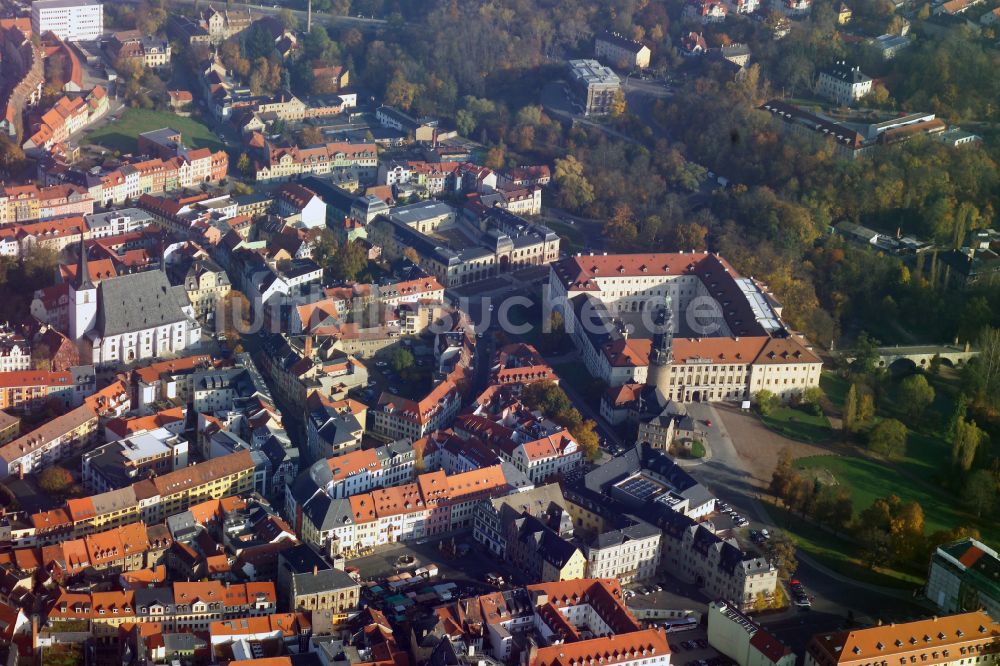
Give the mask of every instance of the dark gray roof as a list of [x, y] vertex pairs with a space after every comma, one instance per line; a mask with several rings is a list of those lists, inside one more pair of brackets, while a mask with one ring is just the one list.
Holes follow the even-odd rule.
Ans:
[[332, 499], [324, 493], [320, 493], [305, 504], [303, 511], [319, 531], [325, 531], [351, 524], [353, 520], [353, 515], [349, 499], [344, 498]]
[[98, 287], [99, 308], [97, 329], [102, 337], [106, 337], [181, 322], [187, 319], [165, 274], [157, 269], [103, 280]]

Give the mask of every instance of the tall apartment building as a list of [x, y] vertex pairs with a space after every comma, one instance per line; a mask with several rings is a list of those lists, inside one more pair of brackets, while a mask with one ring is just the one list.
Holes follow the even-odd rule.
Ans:
[[31, 8], [31, 21], [33, 32], [38, 35], [51, 31], [63, 41], [88, 41], [100, 39], [104, 31], [103, 14], [103, 4], [97, 0], [33, 0]]
[[931, 559], [925, 596], [943, 612], [950, 613], [974, 610], [982, 608], [995, 619], [1000, 619], [1000, 557], [997, 552], [977, 540], [970, 538], [938, 547]]

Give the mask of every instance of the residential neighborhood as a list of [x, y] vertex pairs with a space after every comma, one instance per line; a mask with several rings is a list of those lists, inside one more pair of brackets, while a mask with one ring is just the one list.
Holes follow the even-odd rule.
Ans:
[[1000, 290], [1000, 75], [997, 0], [866, 3], [814, 0], [667, 0], [655, 3], [391, 2], [387, 0], [280, 0], [270, 3], [206, 0], [0, 0], [0, 660], [11, 666], [906, 666], [991, 666], [1000, 656]]

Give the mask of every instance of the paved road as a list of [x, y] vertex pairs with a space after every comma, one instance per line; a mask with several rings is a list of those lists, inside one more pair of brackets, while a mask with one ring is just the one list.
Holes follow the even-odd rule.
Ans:
[[[364, 18], [313, 11], [313, 23], [317, 23], [353, 27], [363, 30], [372, 30], [392, 26], [389, 22], [383, 19]], [[253, 12], [268, 15], [277, 15], [283, 7], [280, 3], [271, 2], [265, 5], [246, 3], [233, 2], [228, 4], [229, 10], [244, 10], [249, 9]], [[307, 12], [293, 9], [291, 13], [299, 19], [301, 29], [305, 28]], [[179, 5], [189, 5], [194, 4], [195, 0], [168, 0], [168, 4]], [[137, 5], [141, 0], [122, 0]], [[272, 5], [278, 4], [277, 9]], [[199, 6], [206, 6], [203, 2]]]
[[[855, 581], [830, 570], [799, 552], [800, 567], [796, 575], [815, 597], [811, 613], [801, 613], [802, 617], [785, 618], [778, 623], [779, 627], [793, 633], [816, 627], [828, 628], [832, 618], [846, 619], [849, 610], [853, 611], [856, 621], [864, 622], [923, 614], [928, 612], [906, 593]], [[692, 404], [687, 406], [691, 415], [700, 420], [710, 419], [714, 425], [706, 431], [707, 444], [712, 450], [712, 459], [700, 465], [689, 467], [690, 472], [723, 500], [751, 519], [755, 527], [778, 529], [767, 512], [766, 506], [759, 500], [759, 487], [754, 484], [750, 474], [745, 470], [731, 438], [740, 433], [729, 433], [717, 409], [710, 404]]]

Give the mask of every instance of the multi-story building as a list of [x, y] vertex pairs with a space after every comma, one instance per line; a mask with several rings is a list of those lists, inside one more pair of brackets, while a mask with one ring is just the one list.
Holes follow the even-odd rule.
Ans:
[[416, 454], [410, 440], [399, 440], [371, 449], [360, 449], [322, 460], [318, 464], [327, 465], [332, 476], [324, 488], [332, 498], [342, 498], [371, 491], [377, 488], [394, 486], [413, 482], [416, 477]]
[[554, 513], [555, 509], [562, 510], [568, 507], [558, 483], [551, 483], [509, 495], [483, 500], [476, 508], [473, 536], [476, 541], [488, 548], [491, 553], [503, 557], [507, 551], [507, 531], [503, 523], [503, 514], [507, 512], [537, 516]]
[[175, 632], [206, 631], [213, 622], [230, 618], [263, 616], [275, 613], [277, 596], [274, 582], [258, 582], [230, 584], [217, 581], [175, 582], [165, 587], [151, 587], [121, 592], [78, 593], [62, 591], [49, 610], [48, 618], [55, 626], [64, 621], [86, 621], [93, 636], [106, 642], [116, 639], [119, 635], [118, 628], [125, 623], [160, 623], [164, 629]]
[[644, 69], [649, 67], [651, 52], [648, 46], [615, 32], [604, 32], [595, 39], [595, 56], [613, 66], [621, 66], [628, 70], [637, 69]]
[[168, 66], [171, 60], [171, 47], [169, 41], [158, 39], [153, 36], [143, 35], [138, 29], [113, 33], [108, 48], [116, 60], [132, 60], [141, 62], [146, 68], [159, 69]]
[[482, 409], [480, 414], [464, 414], [455, 421], [455, 432], [463, 437], [477, 439], [503, 460], [512, 464], [536, 484], [557, 475], [571, 475], [583, 466], [583, 452], [573, 437], [564, 428], [544, 419], [536, 418], [527, 408], [506, 406], [501, 413], [487, 416]]
[[648, 523], [637, 520], [634, 524], [600, 533], [586, 546], [587, 575], [592, 578], [614, 578], [625, 584], [654, 577], [661, 558], [661, 531]]
[[38, 428], [0, 447], [0, 478], [31, 473], [52, 465], [64, 459], [80, 452], [93, 441], [98, 431], [98, 416], [90, 406], [82, 405], [63, 415], [50, 420]]
[[391, 440], [397, 440], [407, 438], [414, 440], [420, 439], [432, 431], [447, 427], [454, 419], [461, 405], [461, 395], [453, 382], [449, 378], [439, 383], [423, 398], [416, 401], [384, 392], [380, 397], [377, 405], [372, 408], [368, 416], [371, 421], [370, 428], [373, 433]]
[[[681, 402], [728, 400], [747, 400], [760, 390], [769, 390], [786, 400], [819, 383], [822, 362], [804, 339], [787, 331], [781, 319], [781, 306], [762, 285], [741, 276], [722, 258], [711, 253], [677, 253], [570, 257], [553, 263], [548, 295], [553, 308], [560, 311], [590, 373], [613, 386], [631, 383], [656, 385], [664, 397]], [[674, 337], [682, 319], [686, 328], [696, 326], [686, 337]]]
[[172, 542], [169, 532], [164, 525], [147, 526], [141, 521], [42, 548], [42, 564], [46, 571], [58, 577], [72, 577], [91, 569], [111, 575], [153, 567], [162, 563], [164, 554]]
[[188, 463], [189, 446], [185, 438], [164, 428], [133, 434], [120, 440], [114, 441], [84, 453], [81, 462], [84, 485], [92, 492], [99, 493], [128, 486], [148, 476], [165, 474], [186, 467]]
[[815, 90], [816, 94], [831, 100], [842, 106], [849, 106], [871, 92], [873, 80], [861, 72], [858, 66], [849, 67], [846, 62], [841, 61], [832, 66], [819, 71]]
[[[384, 255], [392, 259], [416, 254], [416, 264], [447, 288], [484, 280], [517, 267], [546, 264], [559, 258], [559, 235], [544, 226], [533, 223], [499, 207], [467, 209], [461, 219], [448, 212], [448, 207], [440, 202], [427, 202], [394, 209], [390, 215], [376, 217], [368, 229], [371, 240], [382, 246]], [[453, 240], [455, 236], [443, 234], [453, 225], [460, 226], [458, 233], [466, 237], [471, 235], [478, 240], [475, 244], [460, 245]], [[471, 227], [467, 219], [470, 214], [473, 219]]]
[[31, 4], [31, 23], [34, 34], [39, 35], [51, 31], [60, 39], [66, 41], [97, 41], [103, 34], [104, 29], [103, 14], [103, 4], [98, 0], [34, 0]]
[[708, 639], [711, 646], [722, 654], [735, 661], [738, 666], [796, 666], [796, 656], [788, 646], [728, 602], [717, 600], [709, 604], [707, 623]]
[[231, 284], [227, 273], [215, 262], [209, 258], [199, 258], [192, 262], [184, 279], [184, 287], [196, 317], [201, 321], [210, 322], [214, 321], [217, 307], [231, 293]]
[[304, 147], [279, 147], [269, 144], [265, 145], [266, 161], [256, 166], [256, 181], [266, 182], [273, 181], [287, 181], [301, 175], [350, 174], [362, 182], [374, 183], [377, 177], [378, 165], [378, 153], [375, 143], [328, 143], [316, 146]]
[[191, 506], [210, 500], [246, 493], [253, 489], [255, 476], [255, 461], [250, 451], [243, 450], [148, 479], [141, 480], [128, 487], [87, 497], [67, 500], [65, 507], [32, 515], [30, 519], [39, 542], [54, 542], [90, 534], [142, 520], [147, 524], [161, 523], [168, 516], [188, 510]]
[[57, 400], [66, 408], [79, 406], [88, 391], [92, 392], [97, 387], [93, 368], [89, 366], [77, 366], [66, 371], [45, 371], [31, 370], [0, 372], [0, 410], [12, 410], [28, 412], [37, 411], [47, 406], [50, 400]]
[[451, 640], [463, 642], [469, 649], [502, 663], [508, 663], [516, 651], [515, 642], [522, 637], [533, 647], [522, 659], [523, 666], [553, 666], [607, 662], [628, 666], [670, 666], [670, 651], [665, 632], [657, 629], [642, 629], [640, 623], [625, 605], [618, 581], [606, 579], [582, 579], [535, 584], [457, 601], [434, 609], [438, 622], [435, 630]]
[[[26, 371], [30, 369], [32, 364], [31, 351], [26, 340], [19, 335], [13, 333], [0, 330], [0, 378], [5, 377], [5, 373], [19, 371]], [[10, 406], [5, 407], [0, 406], [0, 410]], [[0, 384], [5, 383], [0, 379]], [[6, 396], [10, 397], [9, 391]]]
[[931, 666], [957, 666], [963, 664], [996, 664], [998, 659], [998, 638], [1000, 627], [984, 610], [902, 623], [890, 623], [868, 628], [828, 632], [814, 635], [807, 645], [804, 663], [808, 666], [861, 666], [874, 662], [927, 664]]
[[938, 547], [931, 558], [925, 596], [944, 613], [951, 613], [983, 609], [994, 618], [1000, 619], [1000, 559], [997, 552], [975, 539], [970, 538]]
[[536, 580], [540, 582], [552, 582], [568, 580], [579, 580], [585, 576], [588, 562], [581, 548], [534, 515], [527, 513], [509, 522], [507, 526], [507, 546], [506, 557], [520, 571], [526, 574], [530, 580]]
[[331, 567], [327, 561], [308, 544], [300, 544], [279, 553], [278, 575], [277, 582], [282, 594], [281, 602], [288, 611], [333, 612], [333, 625], [343, 623], [358, 607], [360, 599], [360, 585], [356, 580], [342, 570]]
[[616, 99], [621, 93], [621, 82], [618, 76], [609, 68], [602, 65], [595, 60], [569, 60], [569, 74], [571, 82], [576, 91], [579, 101], [579, 106], [584, 115], [598, 115], [607, 114], [611, 112]]
[[286, 492], [286, 511], [304, 541], [332, 554], [348, 554], [386, 543], [419, 539], [473, 526], [476, 505], [482, 500], [508, 494], [513, 491], [532, 487], [529, 481], [517, 470], [506, 464], [487, 467], [450, 475], [440, 470], [417, 475], [415, 482], [378, 489], [344, 498], [333, 498], [327, 488], [332, 484], [332, 470], [322, 461], [299, 476]]
[[103, 116], [110, 108], [107, 91], [101, 86], [97, 86], [83, 97], [60, 97], [52, 107], [43, 114], [37, 126], [33, 126], [31, 134], [25, 142], [23, 147], [27, 151], [40, 151], [47, 150], [59, 143], [63, 143], [74, 134]]

